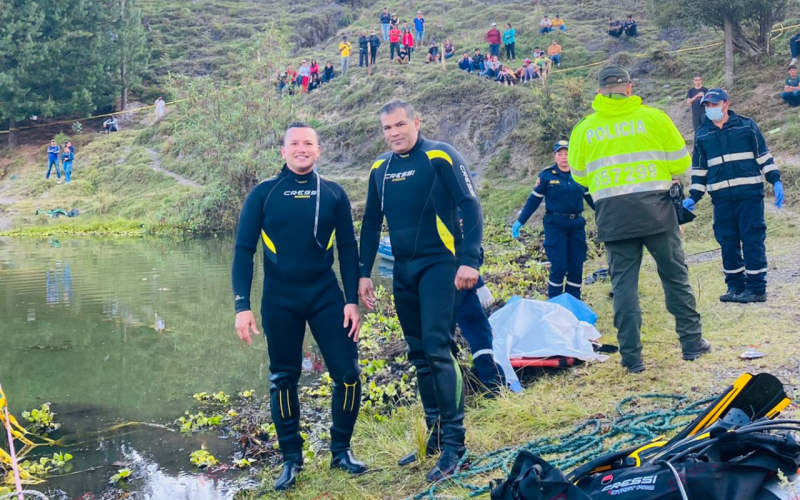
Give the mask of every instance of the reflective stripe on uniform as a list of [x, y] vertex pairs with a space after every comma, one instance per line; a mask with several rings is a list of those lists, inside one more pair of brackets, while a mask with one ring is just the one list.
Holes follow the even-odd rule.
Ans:
[[764, 268], [760, 270], [745, 270], [745, 273], [749, 275], [754, 275], [764, 273], [768, 271], [768, 268]]
[[723, 268], [723, 272], [726, 274], [737, 274], [745, 271], [745, 269], [746, 268], [742, 267], [734, 270], [727, 270]]
[[690, 190], [694, 190], [702, 192], [706, 192], [706, 186], [701, 184], [693, 184], [690, 186]]
[[604, 157], [586, 164], [586, 172], [591, 173], [601, 168], [623, 164], [642, 162], [665, 161], [673, 161], [682, 159], [688, 155], [687, 150], [683, 149], [675, 152], [653, 151], [649, 151], [630, 153], [626, 153]]
[[705, 177], [708, 175], [708, 171], [704, 169], [694, 169], [690, 172], [692, 176]]
[[715, 183], [711, 184], [707, 186], [707, 190], [710, 192], [737, 186], [757, 184], [762, 183], [762, 177], [760, 176], [745, 177], [728, 180]]
[[583, 286], [580, 284], [578, 284], [570, 282], [567, 280], [566, 282], [567, 286], [571, 286], [575, 288], [579, 288], [579, 289]]
[[548, 285], [555, 287], [562, 287], [563, 285], [563, 283], [559, 284], [553, 283], [552, 281], [548, 280]]
[[473, 359], [473, 360], [482, 355], [489, 355], [493, 356], [493, 350], [491, 349], [484, 349], [477, 351], [472, 355]]
[[770, 153], [766, 153], [756, 158], [756, 161], [761, 165], [765, 163], [771, 159], [773, 159], [773, 157]]
[[642, 183], [610, 187], [599, 190], [590, 194], [595, 202], [603, 199], [623, 195], [659, 191], [668, 191], [672, 184], [671, 180], [663, 181], [658, 180]]
[[722, 155], [722, 156], [709, 159], [707, 163], [709, 167], [713, 166], [718, 165], [724, 162], [729, 162], [741, 160], [754, 159], [755, 157], [754, 152], [743, 152], [741, 153], [737, 153]]
[[580, 178], [585, 178], [587, 175], [586, 171], [582, 170], [578, 170], [573, 168], [571, 171], [573, 178], [577, 177]]
[[544, 195], [539, 193], [534, 190], [533, 192], [532, 190], [532, 195], [536, 196], [543, 199]]
[[766, 165], [766, 166], [762, 168], [762, 173], [765, 174], [766, 174], [772, 171], [776, 171], [779, 169], [773, 164], [769, 164], [771, 165]]

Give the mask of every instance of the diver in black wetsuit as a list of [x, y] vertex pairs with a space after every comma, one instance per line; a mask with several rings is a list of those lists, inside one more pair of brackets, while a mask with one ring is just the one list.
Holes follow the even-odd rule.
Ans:
[[[294, 123], [287, 129], [281, 153], [286, 162], [280, 174], [259, 184], [249, 194], [244, 203], [237, 232], [232, 270], [233, 291], [235, 299], [237, 333], [244, 342], [251, 344], [250, 331], [258, 334], [250, 302], [254, 255], [260, 243], [264, 248], [264, 279], [261, 311], [270, 364], [270, 399], [271, 411], [284, 461], [284, 468], [275, 485], [276, 491], [292, 487], [303, 464], [298, 385], [301, 368], [303, 340], [307, 322], [320, 349], [333, 381], [331, 442], [332, 468], [341, 468], [355, 474], [366, 472], [366, 466], [355, 459], [350, 448], [350, 441], [361, 403], [361, 389], [357, 347], [361, 323], [358, 305], [358, 253], [349, 199], [341, 186], [318, 175], [314, 166], [320, 154], [316, 132], [304, 123]], [[344, 298], [332, 268], [334, 239], [337, 247], [344, 292]]]
[[[372, 282], [369, 278], [376, 255], [384, 216], [388, 223], [394, 258], [394, 296], [397, 313], [408, 345], [408, 356], [417, 371], [420, 394], [430, 435], [428, 452], [442, 451], [436, 466], [427, 476], [428, 481], [438, 481], [459, 471], [458, 463], [465, 454], [464, 397], [461, 371], [453, 355], [455, 351], [454, 332], [458, 290], [471, 289], [477, 284], [483, 224], [480, 204], [470, 178], [469, 170], [460, 154], [450, 145], [425, 139], [419, 134], [420, 122], [411, 104], [395, 99], [381, 109], [381, 121], [385, 138], [391, 149], [374, 163], [370, 175], [366, 207], [362, 225], [359, 294], [365, 306], [371, 310], [375, 301]], [[413, 454], [400, 460], [400, 465], [411, 463], [416, 459]], [[463, 219], [463, 235], [459, 223], [459, 208]]]

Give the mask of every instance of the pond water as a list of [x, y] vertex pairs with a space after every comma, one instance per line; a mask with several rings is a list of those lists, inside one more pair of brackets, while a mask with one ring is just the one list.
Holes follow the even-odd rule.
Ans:
[[[195, 410], [192, 394], [198, 392], [255, 390], [258, 396], [268, 393], [268, 364], [265, 341], [254, 341], [251, 347], [240, 342], [233, 329], [234, 315], [230, 287], [231, 239], [192, 240], [183, 242], [155, 239], [121, 240], [117, 239], [55, 238], [39, 240], [0, 239], [0, 379], [14, 415], [51, 401], [67, 445], [65, 449], [74, 455], [72, 475], [54, 478], [38, 489], [61, 487], [72, 498], [103, 491], [110, 476], [125, 462], [146, 473], [132, 485], [144, 500], [232, 498], [238, 479], [233, 475], [211, 478], [193, 473], [188, 454], [204, 446], [225, 463], [233, 452], [234, 443], [211, 434], [187, 437], [156, 427], [136, 425], [109, 432], [109, 426], [128, 421], [168, 424], [188, 410]], [[376, 265], [375, 281], [388, 286], [391, 270]], [[260, 304], [260, 265], [253, 292], [253, 304]], [[308, 334], [306, 356], [319, 356]], [[317, 375], [313, 369], [300, 382], [307, 383]], [[73, 473], [96, 467], [92, 472]]]

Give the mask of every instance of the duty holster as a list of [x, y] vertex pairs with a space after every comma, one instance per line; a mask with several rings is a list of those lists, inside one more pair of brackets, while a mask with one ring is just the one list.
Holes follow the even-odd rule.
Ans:
[[693, 221], [697, 216], [683, 206], [684, 194], [682, 184], [678, 182], [679, 183], [673, 183], [669, 191], [669, 194], [676, 211], [678, 221], [680, 225]]

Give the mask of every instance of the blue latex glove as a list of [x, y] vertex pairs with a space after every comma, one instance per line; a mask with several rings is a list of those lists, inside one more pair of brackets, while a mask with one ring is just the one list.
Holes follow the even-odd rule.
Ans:
[[692, 198], [688, 198], [683, 201], [683, 207], [685, 208], [691, 212], [693, 212], [695, 207], [696, 203]]
[[779, 209], [781, 209], [783, 205], [785, 197], [785, 193], [783, 185], [781, 181], [779, 181], [774, 184], [775, 199], [776, 197], [775, 206]]
[[520, 230], [522, 226], [522, 225], [519, 221], [515, 221], [515, 222], [512, 227], [512, 237], [517, 238], [521, 237], [520, 236]]

